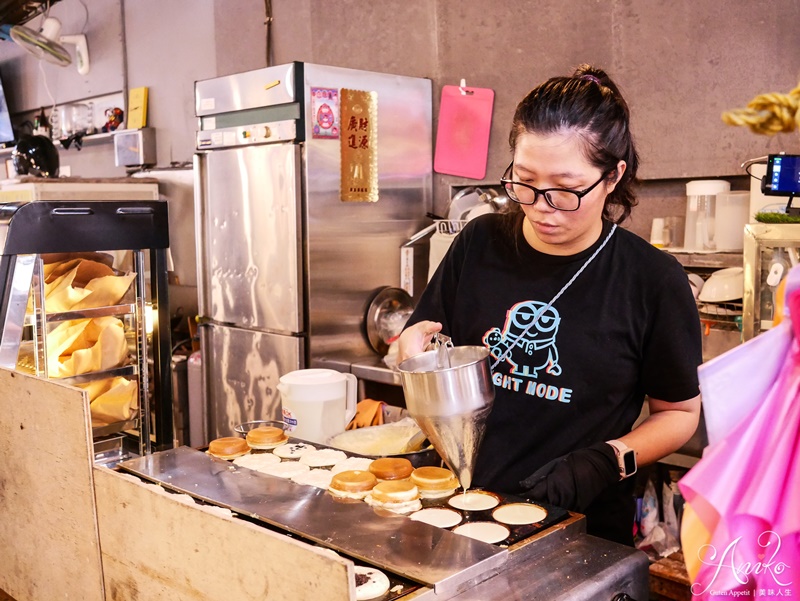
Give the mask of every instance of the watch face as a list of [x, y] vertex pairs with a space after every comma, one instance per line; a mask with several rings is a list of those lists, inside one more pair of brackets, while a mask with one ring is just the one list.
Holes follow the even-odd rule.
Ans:
[[631, 450], [624, 453], [623, 454], [624, 467], [625, 471], [625, 475], [631, 475], [636, 472], [637, 469], [635, 457], [635, 452]]

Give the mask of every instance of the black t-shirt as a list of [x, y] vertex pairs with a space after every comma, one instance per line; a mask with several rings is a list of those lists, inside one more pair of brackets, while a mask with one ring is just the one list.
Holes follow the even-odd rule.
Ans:
[[573, 256], [553, 256], [536, 251], [523, 239], [522, 216], [489, 214], [470, 221], [455, 240], [425, 290], [408, 324], [424, 320], [440, 321], [455, 345], [482, 345], [490, 348], [496, 396], [476, 465], [474, 485], [512, 494], [521, 492], [519, 482], [552, 459], [600, 441], [618, 438], [629, 432], [640, 413], [645, 396], [677, 403], [698, 396], [697, 366], [701, 363], [700, 323], [688, 280], [678, 261], [623, 228], [617, 228], [608, 243], [528, 332], [525, 328], [602, 244], [612, 227], [605, 221], [602, 235], [592, 247]]

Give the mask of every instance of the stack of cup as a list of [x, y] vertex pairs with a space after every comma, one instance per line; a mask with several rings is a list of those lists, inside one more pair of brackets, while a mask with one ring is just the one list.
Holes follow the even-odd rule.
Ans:
[[682, 216], [653, 217], [651, 228], [650, 241], [652, 245], [658, 248], [683, 248], [684, 226], [684, 220]]
[[664, 218], [653, 218], [652, 222], [650, 238], [650, 243], [657, 248], [663, 248], [666, 244], [665, 235], [665, 222]]

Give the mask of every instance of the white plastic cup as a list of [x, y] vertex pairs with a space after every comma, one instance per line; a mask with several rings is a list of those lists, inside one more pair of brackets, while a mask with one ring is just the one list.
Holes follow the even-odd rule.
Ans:
[[681, 248], [684, 246], [685, 224], [684, 226], [685, 218], [681, 216], [668, 216], [664, 218], [664, 227], [665, 247], [672, 248]]
[[277, 387], [281, 396], [283, 420], [286, 425], [286, 432], [296, 438], [311, 442], [325, 443], [332, 437], [344, 431], [356, 412], [357, 378], [352, 374], [326, 369], [307, 369], [290, 372], [280, 377]]
[[650, 243], [657, 248], [661, 248], [665, 246], [665, 238], [664, 236], [665, 222], [664, 218], [654, 218], [652, 222], [650, 238]]
[[65, 138], [71, 136], [74, 131], [72, 125], [73, 123], [71, 105], [62, 105], [58, 108], [59, 114], [58, 122], [60, 123], [60, 137]]

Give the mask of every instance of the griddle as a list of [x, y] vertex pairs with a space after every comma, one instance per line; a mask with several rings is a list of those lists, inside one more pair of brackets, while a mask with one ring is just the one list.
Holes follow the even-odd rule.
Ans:
[[437, 594], [452, 595], [465, 583], [478, 580], [497, 571], [508, 559], [509, 549], [476, 540], [399, 515], [391, 516], [379, 514], [364, 502], [348, 503], [337, 502], [327, 491], [240, 467], [192, 448], [179, 447], [119, 463], [117, 467], [175, 492], [187, 494], [201, 501], [229, 509], [233, 512], [319, 544], [417, 583], [432, 587]]

